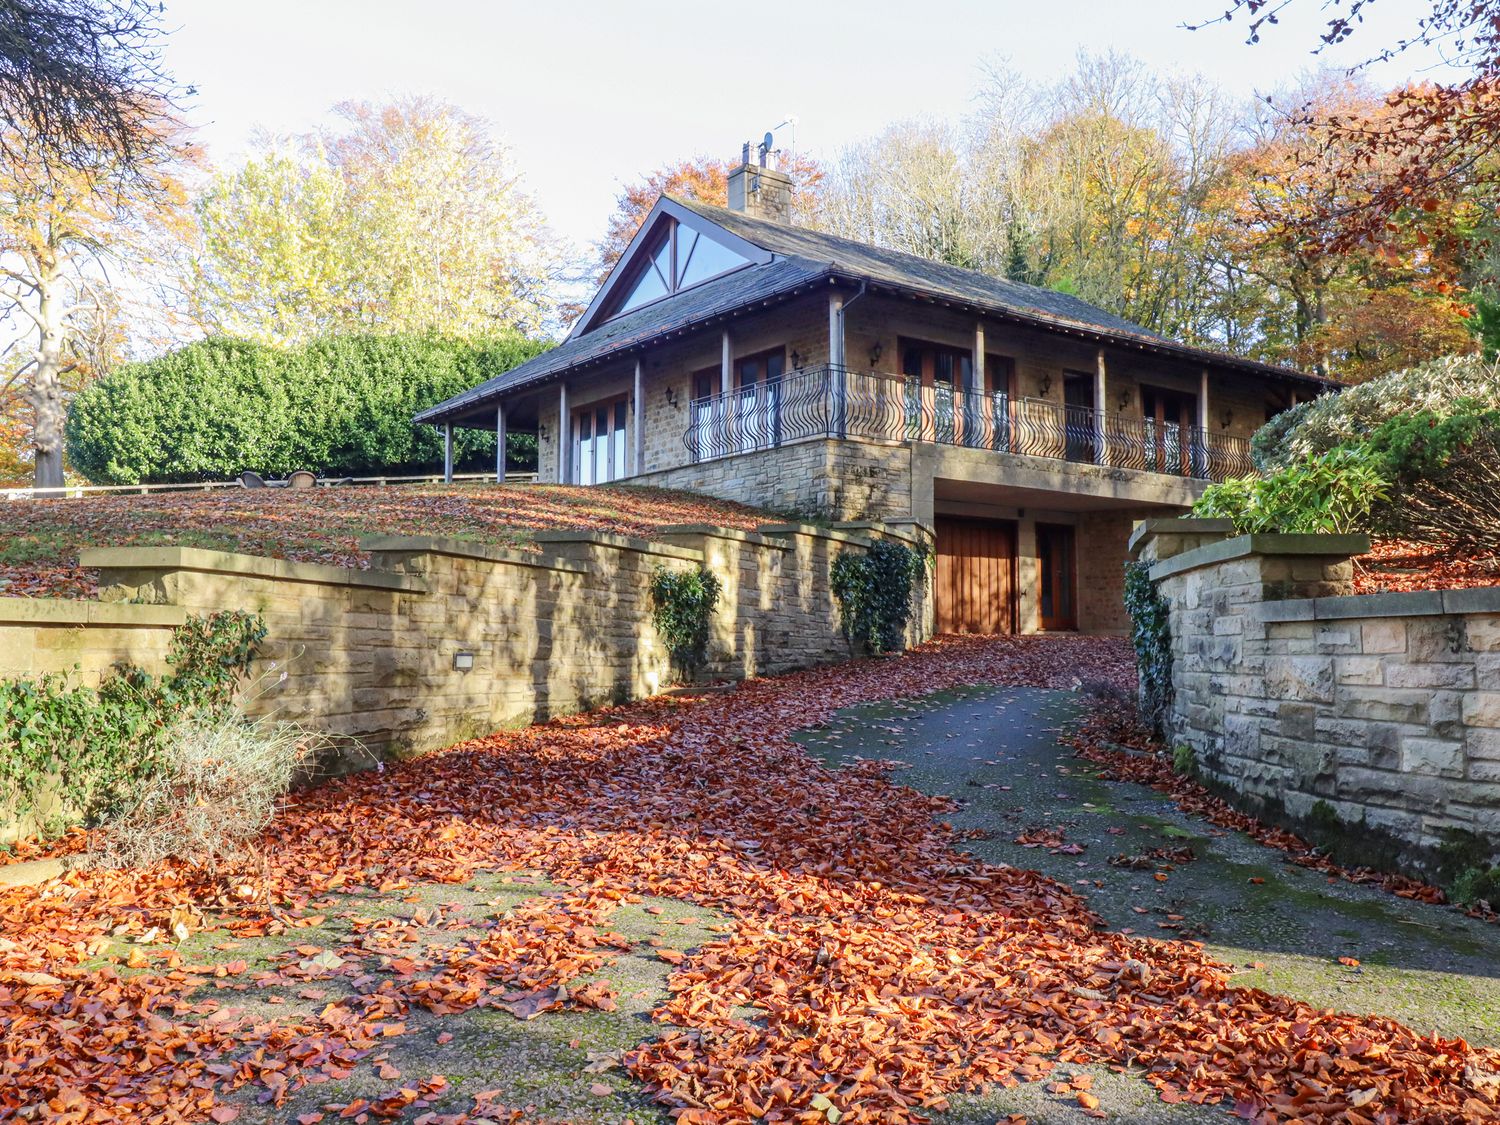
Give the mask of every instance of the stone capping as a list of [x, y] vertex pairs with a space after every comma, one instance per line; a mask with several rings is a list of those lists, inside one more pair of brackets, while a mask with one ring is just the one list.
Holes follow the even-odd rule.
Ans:
[[209, 572], [326, 585], [341, 585], [426, 593], [429, 587], [421, 578], [386, 571], [366, 570], [177, 546], [161, 547], [122, 547], [86, 549], [80, 552], [79, 566], [107, 570], [152, 570]]
[[854, 534], [850, 532], [800, 523], [761, 524], [757, 529], [761, 534], [780, 537], [800, 535], [831, 540], [868, 548], [871, 541], [868, 536]]
[[33, 624], [44, 626], [178, 627], [186, 622], [187, 609], [181, 606], [161, 605], [55, 598], [0, 598], [0, 624]]
[[587, 571], [586, 565], [573, 560], [515, 549], [497, 547], [489, 544], [443, 537], [376, 535], [360, 537], [359, 543], [366, 552], [378, 553], [430, 555], [477, 560], [580, 573]]
[[1370, 551], [1370, 538], [1364, 535], [1300, 534], [1249, 534], [1195, 548], [1155, 564], [1151, 567], [1150, 576], [1153, 581], [1200, 568], [1251, 556], [1301, 556], [1349, 558]]
[[709, 524], [681, 524], [659, 528], [656, 533], [663, 536], [700, 536], [746, 543], [771, 549], [790, 550], [790, 544], [777, 539], [770, 538], [757, 532], [750, 532]]
[[1226, 519], [1204, 519], [1188, 517], [1160, 518], [1144, 520], [1138, 525], [1128, 540], [1127, 549], [1132, 556], [1137, 556], [1147, 540], [1154, 537], [1174, 535], [1189, 536], [1220, 535], [1227, 538], [1233, 535], [1233, 522]]
[[840, 521], [833, 524], [834, 529], [846, 531], [876, 532], [887, 538], [897, 539], [910, 544], [921, 544], [924, 532], [928, 539], [935, 537], [935, 529], [923, 521], [915, 519], [900, 519], [885, 521], [876, 520], [848, 521]]
[[587, 531], [560, 531], [538, 534], [533, 537], [537, 543], [573, 544], [578, 543], [689, 561], [703, 562], [704, 558], [703, 551], [666, 544], [660, 544], [633, 537], [610, 533]]
[[1391, 592], [1310, 599], [1295, 599], [1260, 603], [1252, 607], [1252, 619], [1263, 623], [1474, 614], [1500, 614], [1500, 586], [1467, 589]]

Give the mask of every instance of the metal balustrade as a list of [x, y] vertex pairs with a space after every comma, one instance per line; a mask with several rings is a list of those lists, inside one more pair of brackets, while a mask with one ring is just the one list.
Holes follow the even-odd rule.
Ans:
[[946, 385], [926, 386], [896, 375], [820, 367], [796, 371], [783, 378], [693, 400], [684, 442], [694, 462], [742, 454], [816, 437], [926, 442], [1217, 481], [1254, 472], [1248, 440], [1241, 437], [1040, 399], [958, 389]]

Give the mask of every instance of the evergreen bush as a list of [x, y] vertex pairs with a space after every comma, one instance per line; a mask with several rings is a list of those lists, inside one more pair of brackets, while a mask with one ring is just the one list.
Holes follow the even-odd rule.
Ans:
[[[73, 400], [66, 426], [69, 463], [95, 484], [130, 484], [230, 478], [245, 470], [278, 476], [302, 468], [338, 475], [430, 471], [442, 458], [442, 436], [435, 427], [413, 425], [413, 414], [512, 368], [542, 351], [544, 345], [514, 335], [470, 342], [427, 335], [348, 335], [322, 338], [299, 348], [283, 349], [227, 338], [208, 338], [148, 361], [124, 365], [85, 388]], [[494, 466], [495, 437], [492, 430], [456, 430], [455, 459], [459, 465]], [[519, 469], [535, 462], [535, 438], [515, 434], [508, 443], [508, 464]]]
[[914, 598], [925, 572], [927, 556], [925, 551], [913, 549], [903, 544], [876, 539], [865, 553], [843, 552], [834, 562], [831, 575], [832, 589], [839, 606], [841, 628], [852, 652], [863, 650], [872, 654], [898, 651], [904, 647], [906, 627], [911, 615]]
[[692, 570], [674, 571], [663, 565], [654, 570], [649, 589], [652, 604], [653, 622], [667, 647], [674, 665], [683, 679], [690, 679], [706, 661], [711, 619], [722, 592], [720, 580], [712, 571], [701, 565]]

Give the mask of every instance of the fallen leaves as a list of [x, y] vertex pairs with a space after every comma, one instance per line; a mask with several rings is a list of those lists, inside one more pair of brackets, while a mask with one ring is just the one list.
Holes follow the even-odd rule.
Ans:
[[18, 502], [0, 506], [0, 537], [7, 545], [6, 560], [0, 563], [0, 593], [14, 597], [92, 598], [96, 595], [97, 573], [77, 566], [80, 548], [170, 543], [348, 567], [369, 567], [369, 556], [358, 545], [360, 535], [381, 534], [450, 536], [526, 549], [532, 533], [561, 530], [590, 530], [647, 538], [666, 526], [703, 523], [749, 531], [770, 517], [739, 504], [686, 493], [639, 487], [506, 486], [456, 485], [349, 486], [298, 491], [275, 489], [89, 496], [84, 498]]
[[[1140, 1068], [1163, 1101], [1229, 1104], [1255, 1118], [1311, 1121], [1472, 1120], [1500, 1117], [1495, 1053], [1414, 1032], [1391, 1020], [1327, 1012], [1229, 982], [1229, 972], [1192, 943], [1107, 933], [1077, 894], [1035, 872], [984, 864], [960, 852], [940, 818], [952, 805], [891, 783], [886, 763], [862, 762], [837, 771], [815, 762], [788, 735], [846, 706], [981, 682], [1066, 687], [1079, 678], [1129, 683], [1128, 647], [1118, 642], [1067, 638], [945, 638], [906, 656], [757, 680], [697, 700], [661, 699], [493, 735], [385, 771], [342, 778], [295, 797], [273, 829], [264, 872], [228, 872], [212, 882], [167, 865], [148, 872], [75, 872], [48, 886], [0, 890], [0, 969], [50, 974], [57, 984], [0, 979], [0, 1114], [59, 1098], [56, 1114], [157, 1125], [207, 1117], [226, 1097], [278, 1106], [303, 1085], [373, 1065], [418, 1005], [440, 1015], [486, 1005], [524, 1018], [615, 1003], [593, 977], [621, 947], [609, 917], [630, 896], [677, 899], [725, 912], [734, 924], [675, 965], [654, 1035], [619, 1062], [685, 1125], [743, 1121], [910, 1122], [929, 1117], [957, 1090], [1055, 1077], [1061, 1063]], [[362, 922], [335, 948], [290, 948], [270, 978], [302, 985], [329, 973], [362, 984], [310, 1016], [195, 1021], [201, 975], [158, 946], [141, 973], [79, 969], [90, 943], [122, 926], [126, 938], [165, 925], [175, 907], [196, 903], [234, 939], [297, 931], [339, 875], [347, 888], [463, 882], [480, 870], [539, 871], [567, 888], [442, 942], [397, 940], [417, 926], [443, 932], [442, 914]], [[348, 1116], [412, 1113], [450, 1092], [441, 1077], [409, 1078]], [[1071, 1084], [1069, 1098], [1092, 1116], [1091, 1090]]]

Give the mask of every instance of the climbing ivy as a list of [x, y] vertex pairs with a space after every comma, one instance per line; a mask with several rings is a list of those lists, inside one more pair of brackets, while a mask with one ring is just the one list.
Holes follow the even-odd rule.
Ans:
[[71, 684], [63, 675], [0, 682], [0, 820], [22, 818], [45, 811], [49, 830], [71, 821], [99, 823], [128, 805], [142, 782], [159, 769], [170, 722], [184, 714], [224, 712], [266, 633], [260, 617], [236, 610], [191, 618], [175, 632], [167, 660], [172, 671], [157, 678], [134, 666], [124, 665], [105, 677], [97, 688]]
[[839, 606], [841, 629], [853, 652], [863, 649], [874, 654], [897, 651], [904, 647], [905, 630], [911, 615], [914, 595], [925, 573], [927, 555], [926, 550], [884, 540], [875, 540], [866, 553], [843, 552], [834, 562], [831, 575], [832, 590]]
[[1124, 601], [1132, 622], [1132, 637], [1140, 683], [1139, 704], [1142, 716], [1158, 734], [1163, 733], [1166, 718], [1173, 699], [1169, 607], [1149, 576], [1150, 564], [1130, 561], [1125, 568]]
[[673, 663], [683, 679], [690, 679], [706, 661], [711, 618], [721, 595], [722, 587], [718, 576], [702, 565], [693, 570], [675, 571], [663, 566], [656, 567], [649, 587], [655, 627], [667, 646]]

